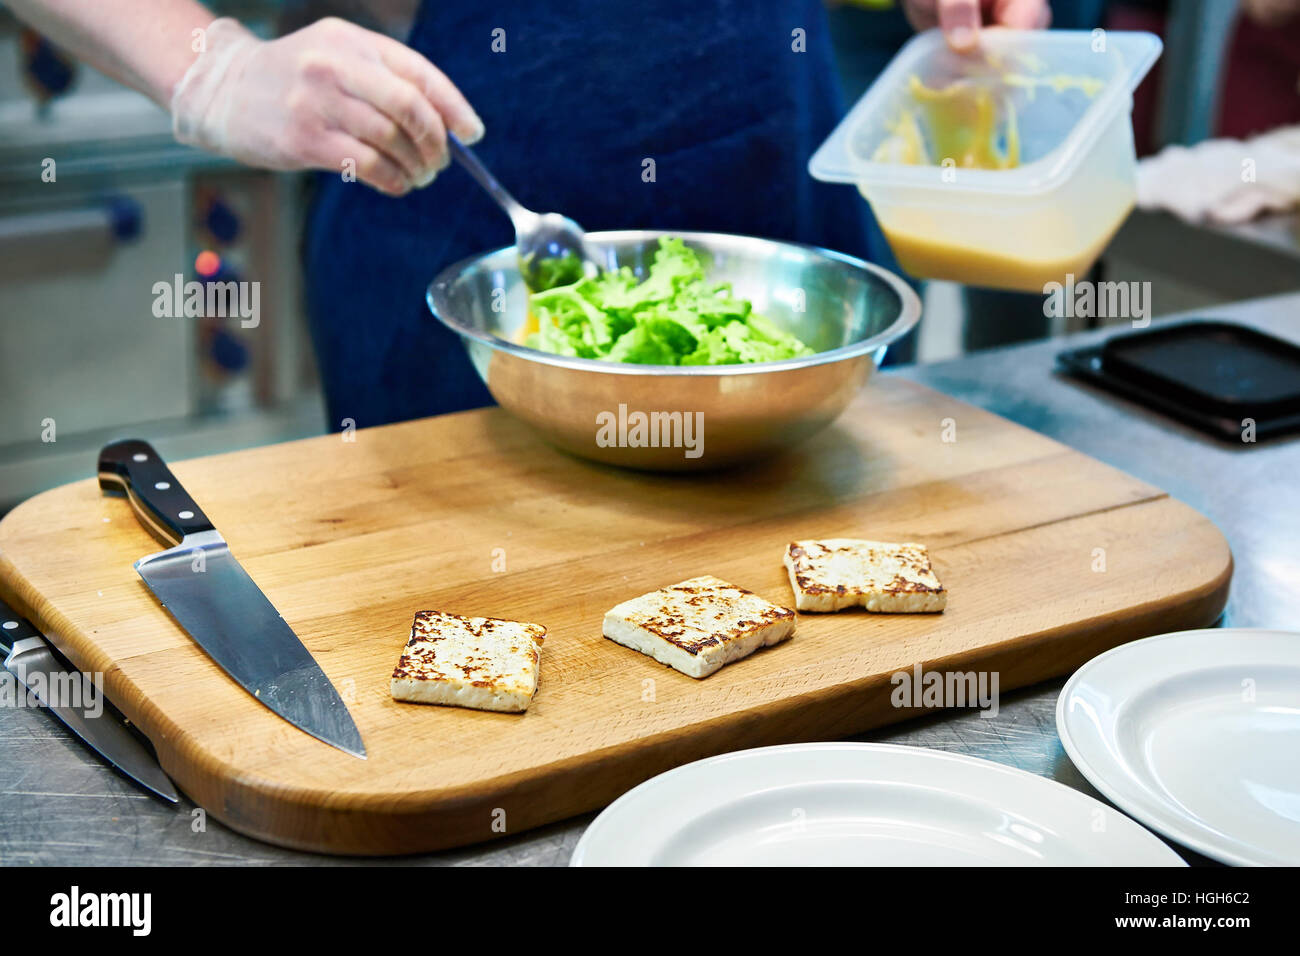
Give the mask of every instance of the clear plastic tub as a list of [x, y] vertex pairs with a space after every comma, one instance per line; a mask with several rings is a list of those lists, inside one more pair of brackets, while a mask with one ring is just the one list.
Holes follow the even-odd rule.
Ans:
[[[1162, 51], [1160, 39], [1150, 33], [1110, 31], [1021, 31], [990, 29], [981, 32], [980, 52], [967, 55], [950, 52], [939, 30], [926, 31], [908, 42], [810, 160], [810, 171], [817, 179], [855, 184], [868, 200], [903, 270], [918, 278], [946, 279], [974, 285], [1042, 293], [1046, 284], [1084, 275], [1131, 210], [1135, 197], [1135, 155], [1131, 125], [1132, 92]], [[967, 168], [970, 156], [941, 156], [942, 148], [974, 142], [975, 163], [993, 164], [1019, 153], [1013, 168]], [[977, 116], [976, 96], [992, 109], [979, 126], [951, 131], [932, 126], [953, 116]], [[917, 99], [917, 81], [933, 93], [928, 99], [956, 103], [945, 118]], [[909, 122], [921, 135], [924, 158], [902, 145]]]

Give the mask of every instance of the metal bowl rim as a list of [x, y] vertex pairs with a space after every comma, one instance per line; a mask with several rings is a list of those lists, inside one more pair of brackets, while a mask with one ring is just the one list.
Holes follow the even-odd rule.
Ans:
[[513, 249], [513, 244], [465, 258], [444, 269], [430, 284], [426, 292], [426, 303], [432, 315], [450, 329], [463, 337], [471, 338], [495, 350], [506, 352], [528, 361], [578, 370], [608, 374], [718, 376], [801, 369], [861, 356], [898, 340], [918, 322], [921, 314], [921, 302], [915, 291], [902, 279], [880, 266], [852, 256], [811, 245], [737, 234], [672, 230], [618, 230], [588, 233], [586, 237], [597, 244], [674, 237], [707, 245], [712, 242], [722, 244], [740, 242], [801, 250], [875, 275], [898, 294], [901, 304], [899, 315], [890, 325], [874, 336], [833, 349], [806, 356], [769, 362], [705, 366], [656, 365], [612, 362], [559, 355], [524, 346], [468, 326], [448, 316], [447, 294], [453, 282], [473, 264]]

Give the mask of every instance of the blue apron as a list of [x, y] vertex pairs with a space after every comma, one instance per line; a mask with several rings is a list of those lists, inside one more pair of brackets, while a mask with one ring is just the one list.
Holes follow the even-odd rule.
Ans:
[[[577, 0], [562, 4], [527, 4], [520, 12], [489, 12], [487, 3], [423, 3], [408, 43], [449, 74], [485, 121], [488, 134], [476, 150], [521, 203], [540, 211], [560, 210], [591, 230], [647, 228], [733, 232], [800, 241], [866, 256], [865, 207], [847, 187], [818, 183], [806, 172], [809, 156], [843, 113], [824, 12], [819, 0], [652, 0], [635, 4]], [[427, 283], [454, 261], [514, 242], [509, 221], [460, 168], [449, 168], [429, 188], [395, 200], [333, 174], [320, 174], [304, 246], [309, 317], [333, 429], [349, 418], [361, 427], [475, 407], [492, 402], [456, 338], [430, 315], [423, 301]], [[645, 181], [646, 160], [654, 160], [654, 181]]]

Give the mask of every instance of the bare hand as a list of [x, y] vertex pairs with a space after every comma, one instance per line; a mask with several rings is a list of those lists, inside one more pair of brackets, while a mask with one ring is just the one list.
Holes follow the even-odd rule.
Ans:
[[953, 49], [962, 52], [973, 50], [977, 45], [979, 28], [983, 25], [996, 25], [1022, 29], [1039, 29], [1048, 27], [1052, 14], [1047, 0], [904, 0], [904, 12], [915, 29], [922, 30], [937, 26], [942, 29], [949, 44]]
[[1283, 25], [1300, 12], [1300, 0], [1241, 0], [1241, 8], [1243, 13], [1258, 24], [1267, 28], [1273, 28]]

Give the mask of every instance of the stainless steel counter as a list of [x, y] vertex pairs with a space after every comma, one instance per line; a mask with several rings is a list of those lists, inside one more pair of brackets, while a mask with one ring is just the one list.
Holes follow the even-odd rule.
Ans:
[[[988, 352], [947, 363], [895, 371], [1037, 430], [1163, 488], [1213, 519], [1231, 543], [1237, 567], [1224, 625], [1297, 628], [1300, 619], [1300, 437], [1237, 447], [1221, 443], [1053, 373], [1054, 359], [1067, 339]], [[348, 865], [363, 862], [286, 851], [244, 838], [210, 820], [199, 830], [191, 803], [174, 809], [146, 796], [82, 748], [46, 715], [28, 709], [0, 711], [0, 864], [117, 865], [256, 863]], [[1003, 695], [998, 717], [984, 720], [974, 711], [921, 719], [865, 735], [861, 739], [925, 746], [973, 755], [1041, 774], [1096, 796], [1065, 756], [1055, 732], [1054, 707], [1062, 680]], [[549, 826], [495, 844], [390, 862], [435, 865], [519, 864], [564, 865], [591, 816]], [[1217, 308], [1215, 313], [1300, 342], [1300, 295], [1288, 295]], [[1071, 347], [1103, 337], [1092, 333], [1067, 340]], [[1191, 862], [1204, 862], [1194, 854], [1183, 853]]]

